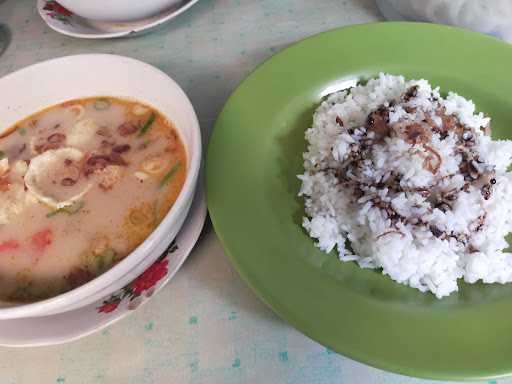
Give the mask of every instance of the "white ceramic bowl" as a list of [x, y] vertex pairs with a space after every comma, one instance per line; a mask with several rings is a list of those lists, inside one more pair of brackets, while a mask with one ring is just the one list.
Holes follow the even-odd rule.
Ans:
[[91, 54], [64, 57], [33, 65], [8, 75], [0, 79], [0, 132], [7, 129], [18, 121], [46, 107], [71, 99], [96, 96], [114, 96], [139, 100], [156, 108], [173, 122], [187, 148], [188, 160], [187, 177], [179, 197], [164, 219], [146, 240], [121, 262], [108, 271], [91, 281], [73, 290], [50, 299], [33, 303], [13, 306], [4, 305], [0, 307], [0, 319], [6, 319], [42, 316], [63, 312], [82, 307], [102, 298], [126, 285], [148, 268], [164, 251], [172, 238], [177, 234], [186, 217], [193, 198], [201, 162], [201, 135], [198, 120], [190, 101], [176, 82], [159, 70], [147, 64], [130, 58], [112, 55]]
[[88, 19], [100, 21], [123, 22], [138, 20], [157, 15], [158, 13], [168, 9], [182, 2], [182, 0], [110, 0], [58, 0], [59, 3], [70, 11], [77, 15]]

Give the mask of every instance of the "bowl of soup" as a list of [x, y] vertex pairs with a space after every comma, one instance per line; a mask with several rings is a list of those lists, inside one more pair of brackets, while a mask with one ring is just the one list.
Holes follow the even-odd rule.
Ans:
[[41, 316], [72, 310], [94, 302], [127, 284], [141, 273], [161, 255], [177, 233], [185, 219], [192, 201], [201, 162], [201, 136], [197, 117], [189, 100], [180, 87], [167, 75], [154, 67], [133, 59], [112, 55], [79, 55], [60, 58], [27, 67], [0, 79], [0, 173], [0, 319]]

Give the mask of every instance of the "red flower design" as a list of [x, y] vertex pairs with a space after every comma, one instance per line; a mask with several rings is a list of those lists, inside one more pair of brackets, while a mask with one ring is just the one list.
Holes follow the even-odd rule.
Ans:
[[103, 302], [105, 303], [101, 306], [96, 309], [98, 309], [98, 313], [109, 313], [114, 311], [115, 310], [116, 310], [120, 303], [120, 301], [114, 301], [112, 302]]
[[167, 258], [156, 262], [134, 281], [132, 282], [130, 286], [133, 290], [133, 294], [137, 296], [156, 285], [156, 283], [166, 276], [168, 272], [168, 265], [169, 261]]
[[168, 274], [169, 255], [176, 251], [179, 247], [174, 240], [159, 259], [141, 275], [136, 279], [126, 286], [124, 287], [104, 301], [102, 306], [97, 307], [98, 313], [109, 313], [116, 310], [121, 302], [122, 301], [128, 298], [129, 302], [127, 309], [132, 310], [138, 307], [144, 300], [140, 295], [144, 292], [146, 297], [150, 297], [154, 293], [156, 284]]
[[65, 16], [67, 17], [72, 15], [72, 12], [71, 12], [61, 5], [55, 1], [47, 1], [43, 9], [45, 10], [54, 12], [60, 15]]

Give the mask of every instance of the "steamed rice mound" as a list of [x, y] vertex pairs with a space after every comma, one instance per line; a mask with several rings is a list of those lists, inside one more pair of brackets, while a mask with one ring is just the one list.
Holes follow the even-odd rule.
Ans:
[[512, 254], [504, 251], [508, 246], [505, 237], [512, 229], [512, 173], [506, 171], [512, 160], [512, 141], [492, 140], [490, 136], [490, 119], [477, 112], [473, 103], [454, 93], [442, 99], [438, 88], [434, 88], [425, 80], [406, 80], [401, 76], [381, 74], [366, 84], [330, 95], [316, 110], [311, 128], [306, 131], [307, 151], [304, 155], [304, 174], [298, 177], [303, 181], [299, 195], [304, 196], [306, 216], [302, 224], [321, 250], [328, 252], [336, 248], [341, 261], [356, 261], [362, 268], [381, 268], [383, 273], [398, 282], [424, 291], [430, 291], [439, 298], [458, 290], [457, 280], [462, 277], [466, 282], [505, 283], [512, 281]]

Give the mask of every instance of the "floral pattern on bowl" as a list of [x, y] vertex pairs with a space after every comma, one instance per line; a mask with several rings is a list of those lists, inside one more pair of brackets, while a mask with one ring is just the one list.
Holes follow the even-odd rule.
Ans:
[[46, 0], [43, 9], [49, 17], [53, 19], [61, 22], [66, 25], [71, 24], [71, 17], [74, 15], [69, 10], [62, 6], [55, 0]]
[[127, 299], [128, 305], [128, 309], [132, 310], [137, 308], [141, 302], [141, 296], [150, 297], [154, 292], [156, 284], [166, 277], [169, 271], [168, 267], [170, 255], [175, 252], [178, 248], [176, 241], [173, 241], [161, 257], [141, 275], [129, 284], [113, 294], [107, 299], [103, 301], [102, 305], [97, 307], [98, 313], [110, 313], [116, 310], [123, 301]]

